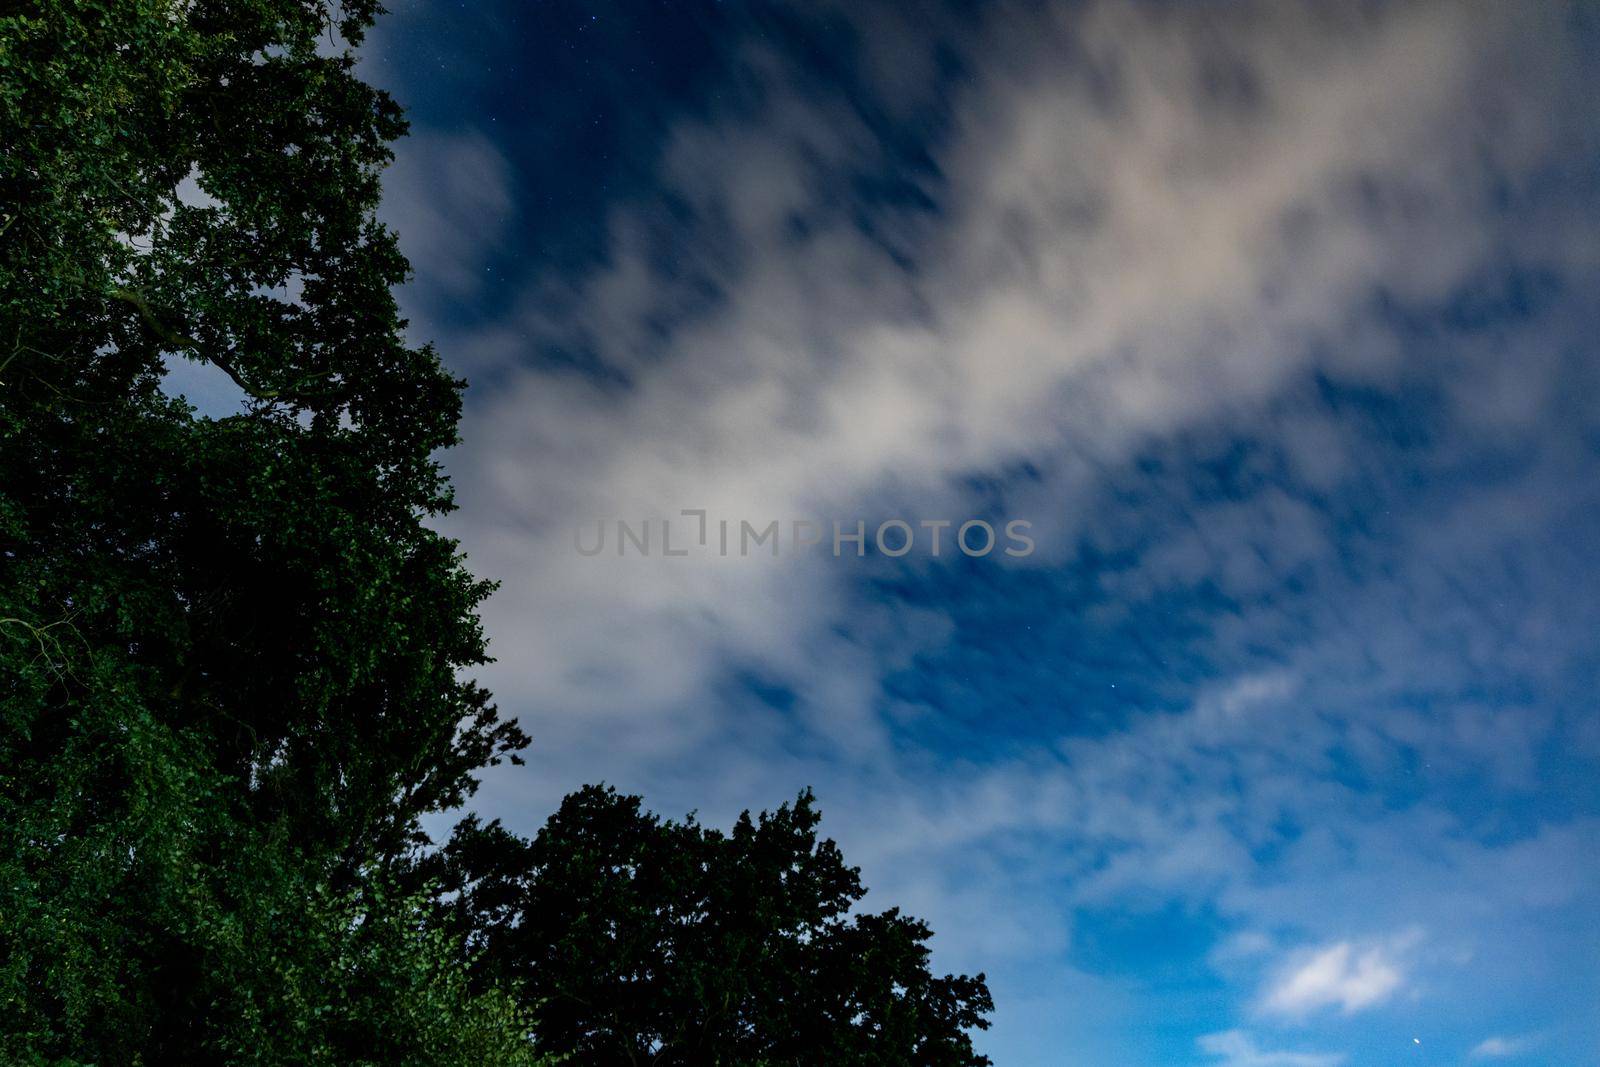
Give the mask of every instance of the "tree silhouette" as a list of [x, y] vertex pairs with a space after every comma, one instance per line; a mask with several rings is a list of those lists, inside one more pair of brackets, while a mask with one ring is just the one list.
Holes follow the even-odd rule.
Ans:
[[833, 841], [817, 839], [818, 816], [811, 793], [755, 819], [745, 812], [727, 835], [688, 820], [668, 823], [644, 811], [639, 798], [592, 786], [572, 795], [531, 841], [520, 840], [498, 824], [467, 820], [444, 851], [429, 862], [430, 872], [451, 893], [446, 915], [481, 951], [477, 971], [488, 982], [515, 983], [533, 1006], [540, 1047], [592, 1064], [793, 1064], [974, 1065], [990, 1062], [973, 1051], [967, 1028], [985, 1028], [992, 1005], [983, 977], [933, 977], [928, 967], [928, 926], [898, 913], [851, 914], [864, 893], [857, 869], [847, 866]]

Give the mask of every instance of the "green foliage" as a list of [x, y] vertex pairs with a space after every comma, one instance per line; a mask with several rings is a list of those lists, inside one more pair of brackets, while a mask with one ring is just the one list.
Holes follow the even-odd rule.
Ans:
[[642, 810], [640, 799], [593, 786], [571, 796], [531, 842], [469, 819], [427, 869], [453, 891], [448, 916], [482, 951], [476, 967], [486, 983], [515, 982], [536, 1005], [535, 1031], [542, 1049], [567, 1053], [586, 1064], [749, 1064], [978, 1065], [989, 1061], [974, 1053], [967, 1028], [985, 1028], [992, 1005], [983, 975], [935, 978], [928, 969], [927, 925], [892, 910], [879, 914], [850, 914], [864, 893], [857, 869], [846, 866], [833, 841], [817, 841], [817, 816], [810, 793], [753, 821], [746, 812], [727, 836], [694, 821], [664, 822]]
[[[474, 607], [489, 592], [424, 520], [450, 506], [434, 452], [454, 442], [460, 389], [429, 349], [406, 345], [391, 289], [406, 273], [392, 236], [373, 219], [389, 142], [405, 128], [397, 105], [353, 76], [353, 60], [330, 42], [356, 39], [376, 5], [285, 0], [39, 0], [0, 13], [0, 1060], [47, 1063], [514, 1063], [527, 1054], [525, 1035], [503, 992], [468, 995], [458, 947], [420, 926], [416, 901], [380, 892], [388, 868], [419, 842], [419, 815], [463, 801], [475, 770], [525, 743], [462, 672], [486, 657]], [[207, 420], [157, 388], [167, 359], [205, 360], [232, 377], [250, 399], [236, 418]]]

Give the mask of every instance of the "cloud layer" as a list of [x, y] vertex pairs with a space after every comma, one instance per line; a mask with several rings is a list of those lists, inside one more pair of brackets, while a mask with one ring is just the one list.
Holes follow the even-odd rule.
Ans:
[[[1491, 1044], [1466, 1023], [1509, 981], [1560, 1014], [1573, 994], [1545, 994], [1594, 942], [1566, 937], [1569, 920], [1600, 897], [1591, 653], [1600, 591], [1588, 561], [1598, 530], [1592, 290], [1598, 261], [1587, 27], [1558, 5], [1200, 6], [1103, 3], [902, 18], [885, 8], [819, 10], [841, 60], [825, 70], [771, 26], [720, 40], [718, 91], [662, 120], [629, 157], [645, 179], [605, 200], [600, 256], [577, 267], [534, 239], [533, 170], [554, 165], [494, 131], [425, 129], [402, 152], [386, 210], [419, 270], [407, 306], [475, 386], [453, 470], [464, 511], [450, 523], [478, 570], [504, 582], [485, 615], [499, 661], [486, 680], [537, 739], [530, 773], [492, 777], [481, 804], [525, 828], [579, 782], [601, 777], [717, 819], [816, 784], [830, 826], [884, 897], [933, 918], [946, 965], [990, 970], [1002, 1008], [993, 1046], [1002, 1063], [1047, 1062], [1065, 1039], [1096, 1063], [1179, 1062], [1196, 1051], [1234, 1065], [1388, 1061], [1413, 1040], [1410, 1005], [1452, 1003], [1459, 1052]], [[734, 521], [1028, 518], [1040, 549], [1028, 559], [757, 557], [578, 555], [574, 529], [597, 520], [676, 520], [685, 508]], [[1145, 1025], [1175, 1003], [1197, 1020], [1179, 1035]], [[424, 5], [388, 32], [417, 33]]]

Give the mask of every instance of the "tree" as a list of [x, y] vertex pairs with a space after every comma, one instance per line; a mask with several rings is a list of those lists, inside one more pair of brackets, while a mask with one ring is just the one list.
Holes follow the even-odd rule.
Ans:
[[850, 914], [864, 894], [857, 869], [846, 866], [833, 841], [817, 839], [818, 816], [811, 793], [753, 820], [746, 811], [728, 835], [689, 819], [667, 823], [644, 811], [639, 798], [591, 786], [570, 796], [532, 841], [521, 840], [498, 824], [464, 821], [447, 847], [425, 866], [448, 891], [447, 917], [481, 951], [476, 970], [487, 984], [514, 982], [534, 1008], [536, 1038], [544, 1051], [569, 1054], [587, 1065], [762, 1064], [980, 1065], [990, 1061], [974, 1052], [967, 1029], [985, 1027], [992, 1004], [983, 975], [934, 977], [928, 968], [928, 926], [897, 912]]
[[[462, 674], [486, 658], [475, 606], [489, 591], [424, 519], [451, 506], [435, 453], [455, 440], [460, 388], [430, 349], [406, 344], [391, 289], [407, 272], [392, 235], [375, 221], [380, 171], [405, 124], [395, 103], [356, 78], [348, 50], [377, 10], [372, 0], [32, 0], [0, 14], [0, 867], [0, 1037], [7, 1062], [185, 1063], [228, 1062], [448, 1062], [438, 1050], [479, 1040], [450, 1028], [500, 1011], [492, 991], [477, 1008], [423, 1009], [454, 981], [440, 968], [460, 954], [415, 926], [417, 904], [380, 892], [391, 866], [420, 842], [419, 815], [464, 801], [477, 768], [514, 753], [526, 740]], [[166, 360], [204, 360], [233, 379], [246, 399], [241, 415], [209, 420], [159, 390]], [[359, 1000], [373, 985], [417, 992], [402, 1002]]]

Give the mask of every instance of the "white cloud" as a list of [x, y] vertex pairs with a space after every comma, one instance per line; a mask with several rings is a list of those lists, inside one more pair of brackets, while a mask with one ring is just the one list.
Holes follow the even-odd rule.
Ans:
[[1221, 1060], [1221, 1067], [1334, 1067], [1347, 1059], [1343, 1054], [1310, 1052], [1268, 1051], [1260, 1049], [1248, 1033], [1236, 1029], [1201, 1036], [1197, 1042], [1202, 1051]]
[[1521, 1055], [1531, 1049], [1537, 1041], [1532, 1035], [1514, 1036], [1501, 1036], [1497, 1035], [1486, 1038], [1473, 1048], [1470, 1054], [1473, 1059], [1489, 1059], [1504, 1058]]
[[[631, 203], [613, 216], [610, 265], [573, 289], [563, 278], [531, 287], [524, 305], [474, 356], [510, 371], [506, 387], [474, 404], [454, 466], [467, 513], [456, 526], [476, 564], [506, 582], [488, 617], [497, 648], [516, 651], [491, 677], [504, 700], [564, 718], [625, 713], [647, 725], [638, 743], [693, 746], [709, 711], [687, 712], [735, 661], [793, 688], [817, 738], [863, 755], [882, 745], [875, 707], [884, 673], [912, 651], [936, 649], [949, 631], [936, 617], [854, 633], [845, 567], [574, 559], [572, 527], [596, 517], [663, 517], [693, 506], [751, 520], [874, 511], [958, 518], [972, 505], [958, 478], [1017, 460], [1061, 459], [1032, 516], [1051, 546], [1070, 542], [1097, 469], [1126, 459], [1146, 441], [1260, 402], [1323, 355], [1346, 364], [1395, 358], [1380, 342], [1351, 339], [1366, 297], [1379, 282], [1419, 298], [1444, 293], [1505, 237], [1485, 210], [1484, 154], [1513, 177], [1536, 163], [1547, 130], [1532, 99], [1498, 100], [1516, 120], [1483, 138], [1468, 102], [1488, 91], [1478, 73], [1501, 9], [1409, 8], [1379, 20], [1278, 18], [1278, 8], [1154, 16], [1106, 3], [1073, 18], [995, 19], [970, 47], [973, 81], [952, 99], [953, 133], [939, 153], [938, 217], [876, 204], [871, 236], [850, 212], [849, 174], [884, 166], [884, 147], [844, 100], [802, 92], [770, 55], [750, 63], [771, 104], [763, 114], [681, 123], [662, 156], [661, 185], [703, 220], [687, 237], [672, 229], [674, 272], [654, 268], [665, 222], [655, 203]], [[448, 293], [470, 283], [483, 228], [507, 208], [501, 165], [478, 140], [430, 136], [401, 154], [394, 215], [422, 270]], [[1210, 528], [1171, 561], [1175, 581], [1190, 584], [1218, 571], [1229, 588], [1258, 589], [1326, 547], [1326, 533], [1304, 505], [1282, 498], [1266, 518], [1212, 511]], [[529, 340], [588, 349], [629, 387], [526, 367]], [[1220, 105], [1201, 90], [1205, 71], [1234, 63], [1253, 90]], [[684, 317], [685, 294], [710, 287], [721, 295], [708, 311]], [[891, 247], [909, 248], [914, 270]]]
[[1324, 1008], [1337, 1007], [1347, 1015], [1384, 1003], [1398, 992], [1405, 980], [1403, 956], [1420, 938], [1420, 934], [1411, 930], [1381, 943], [1363, 944], [1341, 941], [1300, 954], [1269, 983], [1262, 993], [1261, 1008], [1270, 1013], [1298, 1017]]

